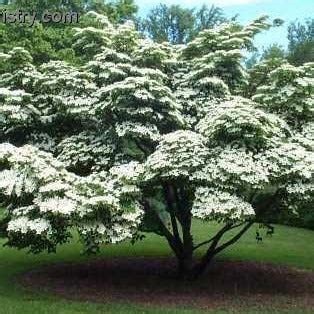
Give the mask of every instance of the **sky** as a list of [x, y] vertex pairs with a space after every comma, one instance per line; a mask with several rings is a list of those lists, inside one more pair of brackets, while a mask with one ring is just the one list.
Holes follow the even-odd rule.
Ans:
[[262, 33], [257, 36], [255, 42], [256, 46], [261, 50], [270, 45], [276, 43], [286, 48], [288, 43], [287, 36], [287, 27], [290, 22], [297, 20], [301, 22], [310, 17], [314, 18], [314, 0], [206, 0], [135, 0], [135, 2], [139, 7], [139, 14], [144, 17], [149, 11], [152, 8], [160, 3], [169, 5], [176, 4], [189, 8], [198, 7], [204, 4], [220, 6], [224, 11], [227, 17], [231, 17], [237, 14], [239, 14], [238, 20], [242, 23], [247, 23], [259, 16], [265, 14], [269, 15], [271, 19], [280, 18], [286, 21], [284, 25]]

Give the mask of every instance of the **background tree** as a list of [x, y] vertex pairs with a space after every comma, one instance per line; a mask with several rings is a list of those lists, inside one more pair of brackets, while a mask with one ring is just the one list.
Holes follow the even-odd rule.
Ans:
[[31, 1], [23, 0], [14, 0], [9, 3], [11, 7], [16, 9], [28, 11], [33, 11], [37, 12], [39, 16], [46, 11], [54, 12], [63, 11], [63, 12], [70, 11], [81, 13], [84, 11], [85, 5], [85, 0], [53, 0], [49, 1], [37, 0], [29, 0]]
[[209, 7], [204, 5], [199, 10], [182, 8], [180, 5], [173, 5], [169, 6], [162, 4], [152, 9], [141, 24], [141, 28], [155, 41], [159, 42], [168, 41], [175, 44], [182, 44], [187, 42], [194, 38], [197, 33], [204, 29], [211, 28], [227, 20], [226, 19], [221, 9], [213, 6]]
[[34, 11], [41, 15], [44, 11], [57, 12], [61, 11], [66, 12], [70, 11], [77, 12], [83, 14], [91, 10], [107, 15], [112, 21], [116, 22], [120, 22], [125, 19], [129, 19], [134, 18], [134, 16], [137, 12], [137, 6], [135, 5], [133, 0], [120, 0], [112, 1], [90, 0], [49, 0], [51, 1], [33, 0], [29, 1], [25, 0], [14, 0], [10, 2], [11, 7], [22, 10], [30, 11]]
[[0, 51], [7, 52], [13, 48], [18, 46], [27, 49], [31, 54], [36, 64], [40, 64], [52, 60], [57, 60], [61, 59], [74, 64], [80, 63], [81, 55], [76, 53], [72, 48], [74, 31], [74, 27], [86, 27], [91, 26], [99, 28], [102, 25], [85, 15], [89, 9], [96, 12], [105, 14], [111, 22], [116, 23], [129, 19], [135, 19], [137, 8], [132, 0], [120, 0], [108, 3], [101, 1], [87, 1], [83, 0], [65, 1], [58, 0], [52, 1], [45, 1], [37, 0], [31, 1], [17, 0], [12, 2], [9, 6], [5, 6], [5, 9], [10, 10], [18, 9], [28, 11], [34, 11], [38, 13], [38, 18], [46, 10], [53, 12], [68, 11], [80, 12], [80, 17], [79, 24], [49, 23], [43, 23], [36, 21], [33, 27], [26, 27], [21, 24], [0, 24]]
[[151, 38], [158, 42], [168, 41], [172, 43], [181, 44], [187, 41], [190, 37], [194, 27], [194, 21], [193, 10], [183, 8], [177, 5], [168, 6], [164, 4], [160, 4], [158, 7], [153, 8], [144, 21], [142, 26], [144, 30], [148, 33]]
[[[195, 33], [194, 35], [198, 34], [199, 32], [203, 30], [212, 28], [222, 23], [227, 21], [227, 18], [226, 18], [222, 9], [213, 5], [211, 6], [203, 5], [199, 10], [195, 11], [194, 10], [195, 18]], [[234, 17], [230, 20], [233, 20], [237, 17]]]
[[288, 30], [288, 36], [289, 44], [288, 48], [289, 52], [288, 60], [293, 64], [297, 65], [301, 65], [307, 62], [314, 62], [314, 18], [309, 18], [303, 25], [299, 22], [294, 22], [289, 25]]
[[85, 11], [94, 11], [106, 15], [112, 23], [122, 22], [128, 20], [136, 20], [136, 15], [138, 11], [138, 7], [135, 5], [134, 0], [121, 0], [106, 2], [108, 1], [96, 0], [91, 1], [87, 1], [84, 7]]
[[279, 58], [284, 59], [286, 54], [285, 51], [282, 46], [281, 46], [277, 44], [273, 44], [264, 50], [261, 56], [261, 60], [265, 60]]

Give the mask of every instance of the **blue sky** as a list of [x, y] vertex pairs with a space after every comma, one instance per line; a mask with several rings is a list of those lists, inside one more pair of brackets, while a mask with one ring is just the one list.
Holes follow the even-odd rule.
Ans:
[[179, 4], [182, 6], [191, 8], [200, 6], [203, 4], [211, 5], [212, 4], [222, 7], [225, 13], [229, 18], [239, 13], [239, 17], [238, 20], [243, 23], [246, 23], [263, 14], [267, 14], [272, 18], [280, 18], [286, 21], [283, 27], [276, 28], [271, 31], [262, 33], [256, 37], [256, 45], [260, 48], [266, 47], [273, 43], [277, 43], [285, 47], [287, 46], [287, 25], [292, 21], [297, 19], [302, 22], [307, 18], [314, 16], [314, 0], [213, 0], [209, 1], [201, 0], [134, 0], [139, 7], [139, 12], [142, 17], [153, 7], [161, 3], [169, 5], [174, 4]]

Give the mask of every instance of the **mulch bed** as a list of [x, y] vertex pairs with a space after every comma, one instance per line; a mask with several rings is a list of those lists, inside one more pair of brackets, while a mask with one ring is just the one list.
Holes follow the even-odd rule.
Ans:
[[18, 282], [27, 288], [34, 290], [45, 291], [68, 299], [98, 302], [130, 302], [144, 305], [169, 307], [174, 306], [184, 306], [195, 307], [203, 309], [210, 308], [256, 307], [297, 308], [314, 309], [314, 273], [281, 266], [263, 263], [224, 261], [218, 261], [212, 264], [208, 272], [199, 280], [195, 282], [182, 282], [172, 276], [175, 260], [167, 258], [115, 258], [111, 259], [99, 259], [78, 264], [72, 263], [66, 263], [46, 266], [22, 275], [18, 278]]

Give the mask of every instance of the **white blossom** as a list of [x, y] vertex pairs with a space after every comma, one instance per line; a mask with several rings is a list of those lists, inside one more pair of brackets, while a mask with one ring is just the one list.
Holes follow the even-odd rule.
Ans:
[[18, 247], [30, 247], [32, 251], [52, 250], [66, 241], [73, 230], [77, 230], [87, 252], [96, 252], [102, 244], [120, 242], [133, 237], [146, 222], [147, 205], [168, 216], [172, 209], [165, 194], [172, 192], [178, 210], [190, 210], [193, 216], [200, 219], [236, 223], [254, 218], [255, 210], [260, 210], [259, 196], [267, 196], [272, 191], [278, 191], [280, 206], [297, 208], [313, 203], [313, 103], [313, 91], [314, 63], [309, 63], [299, 67], [293, 66], [282, 60], [265, 61], [247, 72], [243, 64], [244, 50], [252, 47], [254, 35], [270, 27], [266, 17], [262, 16], [243, 28], [236, 22], [224, 23], [215, 28], [202, 31], [186, 45], [175, 46], [168, 43], [155, 43], [142, 37], [130, 21], [115, 26], [101, 14], [90, 12], [91, 23], [85, 28], [74, 28], [73, 48], [81, 57], [82, 65], [72, 65], [56, 60], [35, 66], [29, 52], [22, 48], [15, 48], [5, 54], [0, 54], [0, 63], [15, 69], [0, 76], [0, 195], [7, 205], [6, 211], [9, 221], [7, 228], [9, 243]]
[[192, 213], [194, 217], [213, 220], [213, 219], [222, 220], [242, 220], [255, 215], [254, 209], [252, 208], [251, 204], [234, 195], [221, 191], [205, 187], [197, 187], [195, 194], [195, 198], [192, 210]]
[[26, 217], [18, 217], [20, 218], [13, 219], [10, 221], [7, 228], [9, 232], [18, 232], [23, 234], [27, 234], [29, 232], [33, 232], [38, 235], [45, 233], [49, 233], [51, 229], [51, 226], [49, 222], [44, 219], [36, 218], [38, 219], [32, 220], [31, 220]]

